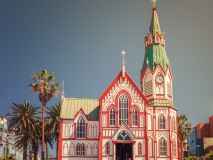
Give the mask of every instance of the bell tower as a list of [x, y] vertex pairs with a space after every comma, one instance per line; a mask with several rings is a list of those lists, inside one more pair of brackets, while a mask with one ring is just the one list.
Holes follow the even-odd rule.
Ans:
[[177, 109], [173, 102], [172, 83], [172, 79], [173, 79], [169, 60], [167, 56], [165, 45], [166, 38], [164, 34], [161, 30], [159, 21], [158, 19], [157, 10], [155, 6], [156, 0], [152, 0], [153, 4], [151, 21], [148, 33], [144, 40], [145, 48], [145, 52], [143, 65], [141, 69], [141, 74], [140, 79], [141, 89], [148, 101], [146, 107], [146, 125], [148, 141], [147, 152], [148, 153], [146, 159], [151, 159], [155, 160], [167, 157], [168, 159], [179, 160], [178, 149], [178, 136]]
[[152, 13], [151, 23], [149, 29], [148, 35], [146, 36], [144, 40], [145, 48], [145, 53], [143, 66], [142, 66], [140, 79], [141, 89], [147, 99], [159, 98], [162, 99], [167, 99], [171, 101], [173, 100], [172, 89], [172, 74], [170, 66], [170, 63], [166, 53], [165, 44], [166, 39], [164, 34], [161, 30], [157, 14], [157, 10], [155, 6], [155, 4], [156, 0], [152, 0], [153, 4]]

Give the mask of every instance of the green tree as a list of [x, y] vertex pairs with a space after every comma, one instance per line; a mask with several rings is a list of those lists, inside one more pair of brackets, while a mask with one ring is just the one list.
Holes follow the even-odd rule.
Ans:
[[178, 136], [180, 141], [181, 149], [181, 160], [184, 160], [183, 149], [184, 142], [187, 138], [189, 134], [190, 134], [192, 130], [192, 126], [191, 123], [186, 122], [188, 121], [188, 119], [185, 114], [180, 114], [178, 117]]
[[196, 160], [196, 157], [194, 156], [190, 156], [185, 160]]
[[28, 140], [29, 136], [35, 128], [35, 124], [37, 123], [38, 119], [38, 117], [37, 116], [39, 107], [37, 107], [30, 105], [30, 103], [26, 101], [25, 101], [21, 104], [19, 104], [13, 103], [13, 106], [10, 107], [11, 111], [11, 112], [7, 114], [8, 126], [8, 130], [12, 132], [12, 131], [16, 130], [18, 134], [17, 139], [15, 143], [15, 146], [18, 148], [23, 148], [23, 160], [26, 160], [27, 158], [27, 152]]
[[47, 117], [46, 115], [47, 123], [47, 127], [50, 133], [55, 140], [56, 142], [56, 159], [58, 159], [58, 142], [59, 134], [60, 118], [61, 106], [61, 102], [59, 102], [54, 105], [56, 106], [47, 107], [47, 112], [46, 110]]
[[10, 155], [5, 155], [1, 157], [0, 160], [16, 160], [14, 156]]
[[32, 92], [39, 93], [39, 99], [41, 103], [42, 101], [42, 146], [41, 148], [42, 152], [41, 156], [41, 160], [44, 160], [44, 142], [45, 138], [44, 131], [44, 115], [46, 104], [53, 96], [58, 94], [60, 92], [58, 88], [59, 86], [59, 84], [54, 82], [54, 73], [48, 73], [48, 71], [44, 69], [41, 69], [40, 72], [34, 72], [33, 78], [34, 82], [35, 83], [29, 84], [29, 87], [34, 91]]
[[210, 151], [210, 153], [206, 155], [206, 160], [213, 160], [213, 151]]

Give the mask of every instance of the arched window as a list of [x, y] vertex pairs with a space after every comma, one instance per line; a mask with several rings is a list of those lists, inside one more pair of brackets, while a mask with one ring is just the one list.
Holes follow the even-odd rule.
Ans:
[[92, 125], [90, 123], [89, 127], [88, 131], [89, 129], [89, 135], [87, 136], [92, 137]]
[[68, 125], [65, 125], [65, 137], [68, 137]]
[[74, 155], [75, 151], [74, 153], [74, 145], [75, 144], [71, 143], [69, 149], [70, 147], [69, 152], [69, 154], [72, 155]]
[[96, 138], [97, 136], [97, 125], [94, 124], [93, 127], [93, 137]]
[[110, 153], [110, 145], [108, 141], [106, 144], [106, 154], [109, 155]]
[[92, 155], [92, 147], [90, 143], [87, 145], [87, 155]]
[[68, 153], [68, 144], [66, 142], [63, 146], [63, 155], [67, 155]]
[[119, 125], [124, 122], [126, 122], [127, 125], [128, 123], [128, 99], [126, 95], [124, 94], [122, 94], [119, 98]]
[[84, 156], [85, 154], [85, 145], [83, 144], [81, 144], [81, 156]]
[[98, 155], [98, 147], [96, 143], [93, 145], [93, 155]]
[[166, 146], [167, 142], [166, 142], [165, 138], [161, 138], [159, 142], [160, 152], [160, 156], [166, 156]]
[[122, 131], [122, 133], [121, 131], [117, 137], [117, 140], [131, 140], [131, 137], [129, 135], [126, 131]]
[[83, 144], [80, 145], [79, 142], [76, 146], [76, 155], [79, 156], [84, 156], [85, 154], [85, 145]]
[[142, 155], [142, 146], [140, 142], [138, 144], [138, 155]]
[[165, 129], [166, 128], [165, 125], [166, 127], [165, 123], [165, 119], [164, 115], [160, 115], [159, 118], [159, 129]]
[[174, 131], [176, 130], [175, 127], [176, 129], [175, 125], [176, 127], [175, 123], [176, 125], [175, 121], [175, 117], [172, 117], [172, 131]]
[[114, 108], [111, 108], [110, 111], [110, 125], [115, 125], [115, 112]]
[[79, 143], [76, 145], [76, 155], [79, 156], [80, 156], [80, 153], [81, 147]]
[[83, 117], [81, 116], [80, 116], [77, 122], [77, 138], [85, 138], [85, 121]]
[[138, 124], [138, 116], [137, 111], [134, 107], [132, 113], [132, 124], [133, 126], [137, 126]]
[[173, 139], [173, 156], [176, 157], [177, 156], [176, 153], [176, 147], [177, 149], [176, 145], [176, 141], [177, 140]]
[[73, 124], [70, 124], [70, 135], [68, 136], [73, 137]]

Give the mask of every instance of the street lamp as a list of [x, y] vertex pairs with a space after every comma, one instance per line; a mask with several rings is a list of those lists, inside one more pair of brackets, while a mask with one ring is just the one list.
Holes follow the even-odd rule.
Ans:
[[199, 151], [200, 145], [198, 145], [196, 146], [197, 150], [197, 157], [199, 157]]

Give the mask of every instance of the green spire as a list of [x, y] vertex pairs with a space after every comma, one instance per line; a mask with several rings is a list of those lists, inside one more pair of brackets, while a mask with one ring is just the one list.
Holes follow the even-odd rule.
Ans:
[[170, 66], [169, 61], [167, 57], [165, 46], [165, 38], [164, 33], [161, 32], [160, 26], [157, 14], [156, 8], [154, 6], [152, 10], [152, 15], [151, 22], [148, 35], [149, 36], [145, 37], [145, 55], [144, 60], [143, 67], [141, 71], [144, 72], [144, 71], [147, 66], [148, 65], [153, 72], [159, 63], [164, 70], [165, 71], [167, 71], [169, 64]]
[[152, 8], [152, 15], [151, 22], [149, 30], [149, 31], [153, 36], [156, 32], [160, 32], [158, 33], [161, 34], [161, 31], [159, 22], [156, 10], [156, 8]]

